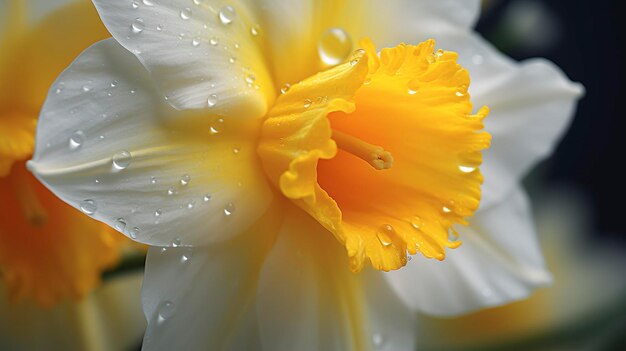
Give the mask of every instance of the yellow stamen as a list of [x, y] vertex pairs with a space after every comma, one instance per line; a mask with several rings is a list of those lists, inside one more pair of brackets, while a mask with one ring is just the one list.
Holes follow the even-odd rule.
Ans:
[[393, 164], [393, 155], [380, 146], [370, 144], [356, 137], [334, 130], [333, 129], [332, 136], [339, 148], [367, 162], [376, 170], [390, 169]]

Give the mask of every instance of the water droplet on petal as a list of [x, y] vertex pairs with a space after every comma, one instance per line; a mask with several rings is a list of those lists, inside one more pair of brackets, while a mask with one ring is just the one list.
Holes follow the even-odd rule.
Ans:
[[157, 184], [157, 178], [153, 176], [150, 179], [150, 184], [155, 185], [153, 184]]
[[312, 100], [307, 98], [307, 99], [304, 100], [304, 108], [309, 108], [312, 104]]
[[203, 200], [205, 203], [210, 201], [212, 199], [212, 195], [211, 194], [207, 194], [203, 196]]
[[476, 65], [481, 65], [484, 61], [484, 57], [480, 54], [476, 54], [472, 56], [472, 63]]
[[139, 6], [139, 5], [138, 1], [133, 1], [131, 5], [131, 6], [133, 9], [137, 9]]
[[392, 245], [392, 241], [391, 236], [394, 235], [394, 230], [392, 226], [388, 224], [383, 224], [379, 229], [377, 233], [377, 237], [381, 244], [385, 247]]
[[223, 211], [225, 216], [231, 216], [235, 210], [235, 207], [233, 203], [228, 203], [225, 207]]
[[227, 25], [233, 22], [237, 15], [235, 9], [231, 6], [227, 5], [229, 6], [224, 6], [219, 10], [219, 14], [218, 15], [219, 19], [222, 24]]
[[196, 37], [192, 39], [192, 46], [197, 47], [200, 45], [200, 38], [198, 37]]
[[112, 157], [112, 162], [115, 170], [123, 170], [127, 168], [130, 164], [132, 160], [132, 156], [130, 152], [125, 150], [123, 150], [113, 155], [115, 156]]
[[453, 211], [449, 208], [450, 207], [445, 206], [444, 207], [443, 205], [442, 210], [444, 213], [449, 213]]
[[250, 30], [251, 35], [257, 37], [260, 31], [260, 27], [257, 25], [255, 25], [251, 27]]
[[115, 221], [114, 228], [117, 230], [123, 233], [126, 227], [126, 221], [123, 219], [125, 218], [119, 218]]
[[132, 239], [136, 239], [140, 231], [140, 229], [138, 227], [134, 227], [130, 230], [129, 235]]
[[210, 45], [215, 46], [219, 44], [219, 39], [216, 37], [211, 37], [209, 41]]
[[180, 11], [180, 17], [184, 20], [188, 20], [191, 18], [192, 14], [192, 12], [190, 8], [184, 8], [184, 9]]
[[408, 90], [408, 94], [411, 95], [415, 95], [417, 92], [417, 90], [409, 88]]
[[97, 208], [97, 204], [94, 200], [88, 199], [83, 201], [82, 201], [79, 206], [82, 212], [88, 215], [92, 215], [96, 212]]
[[185, 249], [185, 250], [181, 256], [181, 263], [188, 263], [190, 259], [191, 259], [193, 255], [193, 250], [190, 248]]
[[176, 188], [174, 187], [169, 187], [167, 191], [167, 194], [171, 196], [171, 195], [175, 195], [177, 192]]
[[365, 50], [361, 49], [357, 49], [352, 55], [350, 59], [350, 65], [352, 65], [352, 66], [356, 65], [365, 54], [366, 53]]
[[186, 207], [188, 208], [186, 209], [193, 209], [195, 206], [195, 202], [192, 201], [192, 202], [187, 203]]
[[159, 322], [163, 322], [167, 320], [173, 316], [175, 311], [175, 307], [173, 302], [169, 301], [164, 301], [159, 305], [158, 310], [158, 320]]
[[286, 94], [290, 89], [291, 85], [287, 83], [283, 85], [280, 90], [281, 94]]
[[115, 88], [113, 87], [118, 87], [116, 86], [120, 83], [116, 80], [114, 80], [110, 83], [110, 87]]
[[174, 239], [172, 243], [172, 247], [176, 247], [180, 246], [182, 241], [180, 237], [179, 239], [178, 237]]
[[82, 86], [83, 93], [84, 92], [88, 92], [92, 90], [93, 88], [90, 84], [86, 84]]
[[138, 18], [135, 19], [131, 25], [132, 32], [136, 34], [140, 33], [143, 31], [145, 26], [144, 21], [143, 19], [138, 17]]
[[180, 180], [180, 184], [183, 186], [187, 186], [189, 183], [191, 179], [191, 177], [187, 174], [186, 174], [182, 176]]
[[72, 150], [76, 150], [80, 148], [83, 144], [85, 140], [85, 136], [83, 132], [80, 130], [76, 130], [70, 137], [68, 141], [70, 149]]
[[459, 170], [464, 173], [471, 173], [475, 171], [476, 169], [476, 167], [469, 166], [459, 165]]
[[163, 26], [159, 24], [159, 25], [156, 26], [156, 30], [158, 31], [162, 31], [163, 30]]
[[147, 6], [153, 6], [154, 4], [152, 0], [142, 0], [143, 4]]
[[256, 78], [255, 75], [251, 74], [248, 74], [247, 76], [246, 74], [245, 81], [249, 84], [255, 83], [254, 82]]
[[240, 148], [236, 147], [232, 149], [233, 153], [234, 154], [236, 155], [239, 154], [240, 150]]
[[162, 211], [161, 209], [157, 209], [154, 213], [154, 216], [157, 217], [161, 216], [162, 215]]
[[214, 135], [219, 133], [222, 131], [224, 119], [220, 117], [216, 117], [214, 118], [213, 118], [209, 127], [210, 133]]
[[321, 35], [318, 44], [318, 53], [321, 60], [328, 65], [335, 65], [344, 61], [350, 53], [352, 49], [352, 40], [348, 33], [343, 28], [330, 28]]
[[385, 341], [385, 340], [382, 334], [380, 333], [374, 333], [372, 336], [372, 341], [373, 343], [376, 348], [380, 348], [384, 345]]
[[218, 102], [218, 98], [216, 94], [211, 94], [208, 98], [207, 100], [207, 104], [209, 108], [210, 108], [214, 107], [217, 103]]
[[464, 97], [465, 95], [466, 94], [460, 91], [458, 91], [455, 93], [457, 97]]
[[423, 220], [420, 217], [414, 216], [409, 221], [412, 227], [417, 230], [420, 229], [423, 224]]

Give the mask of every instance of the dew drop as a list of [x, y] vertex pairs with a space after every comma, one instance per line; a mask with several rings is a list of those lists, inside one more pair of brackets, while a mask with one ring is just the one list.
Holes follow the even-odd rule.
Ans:
[[450, 207], [445, 206], [444, 207], [443, 205], [442, 210], [444, 213], [449, 213], [453, 211], [449, 208]]
[[476, 167], [469, 166], [459, 165], [459, 170], [464, 173], [471, 173], [475, 171], [476, 169]]
[[193, 37], [191, 44], [192, 42], [192, 46], [197, 47], [200, 45], [200, 39], [199, 37], [195, 37], [194, 39]]
[[83, 93], [84, 92], [90, 92], [93, 88], [90, 84], [86, 84], [82, 86]]
[[80, 131], [82, 130], [76, 130], [70, 137], [68, 141], [69, 146], [71, 150], [76, 150], [80, 148], [83, 144], [85, 140], [85, 137], [84, 132]]
[[147, 6], [154, 6], [154, 4], [152, 0], [142, 0], [143, 4]]
[[417, 90], [409, 88], [408, 90], [408, 94], [411, 95], [415, 95], [417, 92]]
[[209, 127], [210, 133], [214, 135], [219, 133], [222, 132], [224, 119], [220, 117], [217, 117], [213, 119]]
[[136, 239], [140, 231], [138, 227], [134, 227], [129, 231], [129, 235], [132, 239]]
[[132, 160], [132, 156], [130, 152], [125, 150], [123, 150], [113, 155], [112, 159], [112, 163], [115, 169], [118, 170], [123, 170], [127, 168], [130, 164]]
[[184, 20], [188, 20], [191, 18], [192, 14], [191, 9], [189, 8], [185, 8], [180, 11], [180, 17]]
[[187, 203], [186, 207], [188, 208], [186, 209], [193, 209], [195, 206], [195, 202], [192, 201], [192, 202]]
[[240, 148], [238, 147], [234, 147], [232, 151], [234, 155], [235, 154], [236, 155], [240, 153]]
[[178, 237], [174, 239], [172, 243], [172, 247], [178, 247], [180, 246], [182, 242], [181, 238]]
[[56, 94], [60, 94], [65, 88], [65, 87], [64, 83], [60, 82], [62, 83], [58, 83], [56, 87], [55, 92]]
[[88, 199], [83, 201], [82, 201], [79, 206], [82, 212], [88, 215], [94, 215], [97, 209], [97, 204], [94, 200]]
[[464, 97], [465, 95], [466, 94], [460, 91], [458, 91], [455, 93], [457, 97]]
[[167, 195], [175, 195], [177, 192], [176, 188], [172, 186], [173, 187], [169, 187], [167, 191]]
[[159, 25], [156, 26], [156, 30], [158, 31], [162, 31], [163, 30], [163, 26], [159, 24]]
[[352, 40], [348, 33], [343, 28], [330, 28], [323, 33], [320, 38], [318, 44], [318, 54], [323, 63], [327, 65], [335, 65], [340, 63], [346, 59], [350, 53], [352, 48]]
[[214, 107], [217, 103], [218, 102], [218, 98], [216, 94], [211, 94], [208, 98], [207, 100], [207, 104], [209, 108], [210, 108]]
[[131, 25], [132, 32], [136, 34], [140, 33], [144, 30], [145, 26], [144, 21], [143, 19], [138, 17], [138, 18], [135, 19]]
[[139, 5], [138, 1], [133, 1], [131, 5], [131, 6], [133, 9], [137, 9], [139, 6]]
[[257, 25], [255, 25], [251, 27], [250, 30], [251, 35], [257, 37], [260, 31], [260, 27]]
[[256, 79], [255, 75], [251, 74], [247, 74], [249, 75], [246, 75], [245, 80], [248, 84], [250, 84], [254, 83]]
[[173, 316], [175, 311], [175, 307], [173, 302], [169, 301], [164, 301], [159, 305], [158, 310], [158, 320], [159, 322], [163, 322], [167, 320]]
[[211, 37], [209, 41], [210, 45], [215, 46], [217, 46], [219, 43], [219, 39], [216, 37]]
[[114, 88], [115, 86], [116, 88], [119, 83], [117, 80], [113, 80], [112, 82], [111, 80], [110, 87]]
[[181, 263], [188, 263], [190, 259], [191, 259], [193, 255], [193, 251], [191, 248], [187, 248], [183, 254], [181, 256]]
[[224, 6], [219, 10], [218, 17], [221, 23], [225, 25], [227, 25], [233, 22], [237, 15], [235, 10], [233, 7], [228, 5], [229, 6]]
[[154, 185], [157, 184], [157, 178], [153, 176], [150, 179], [150, 184]]
[[181, 177], [180, 182], [181, 186], [187, 186], [189, 183], [191, 179], [191, 177], [187, 174], [186, 174]]
[[422, 227], [423, 223], [423, 221], [420, 217], [414, 216], [409, 221], [411, 225], [414, 229], [418, 230]]
[[224, 207], [223, 211], [225, 216], [231, 216], [235, 210], [235, 207], [233, 203], [229, 203]]
[[394, 230], [392, 226], [388, 224], [383, 224], [379, 229], [377, 233], [377, 237], [381, 244], [385, 247], [392, 245], [392, 243], [391, 236], [394, 235]]
[[157, 209], [154, 213], [155, 218], [156, 217], [160, 217], [162, 215], [162, 211], [161, 209]]
[[480, 54], [476, 54], [472, 56], [472, 63], [476, 65], [481, 65], [484, 61], [484, 57]]
[[380, 348], [384, 345], [385, 341], [385, 340], [382, 334], [380, 333], [374, 333], [372, 336], [372, 341], [373, 343], [376, 348]]
[[229, 59], [229, 63], [234, 64], [236, 62], [236, 58], [231, 56]]
[[350, 59], [350, 65], [354, 66], [355, 65], [356, 65], [365, 54], [365, 50], [361, 49], [357, 49], [352, 55]]
[[117, 230], [123, 233], [126, 227], [126, 222], [124, 218], [119, 218], [115, 221], [114, 228]]
[[203, 200], [205, 203], [210, 201], [212, 199], [212, 195], [211, 194], [207, 194], [203, 196]]
[[287, 83], [283, 85], [280, 90], [281, 94], [286, 94], [290, 89], [291, 85], [288, 83]]
[[312, 100], [307, 98], [307, 99], [304, 100], [304, 108], [309, 108], [312, 104]]

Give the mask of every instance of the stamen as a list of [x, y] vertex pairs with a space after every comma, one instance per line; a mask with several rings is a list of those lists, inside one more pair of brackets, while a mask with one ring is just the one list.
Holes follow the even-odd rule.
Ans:
[[390, 152], [386, 151], [380, 146], [370, 144], [358, 138], [335, 130], [333, 130], [332, 136], [339, 148], [351, 154], [360, 158], [368, 163], [377, 170], [390, 169], [393, 163], [393, 158]]

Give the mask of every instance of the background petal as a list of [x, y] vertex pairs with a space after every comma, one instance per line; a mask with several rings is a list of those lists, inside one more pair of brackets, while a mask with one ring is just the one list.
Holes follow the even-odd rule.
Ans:
[[380, 271], [366, 270], [356, 275], [350, 271], [346, 253], [333, 236], [305, 213], [294, 206], [286, 213], [285, 222], [280, 232], [278, 240], [262, 270], [257, 297], [257, 313], [263, 350], [273, 351], [362, 350], [414, 350], [414, 332], [413, 313], [404, 306], [382, 278]]
[[238, 128], [242, 122], [204, 113], [192, 114], [179, 112], [170, 107], [155, 90], [150, 77], [134, 56], [111, 39], [99, 43], [87, 50], [59, 78], [52, 88], [41, 115], [37, 133], [35, 155], [29, 165], [36, 175], [63, 200], [141, 242], [160, 246], [204, 244], [244, 230], [263, 214], [273, 195], [257, 162], [254, 123], [245, 123], [246, 129]]
[[143, 1], [113, 0], [94, 0], [103, 22], [118, 42], [136, 55], [151, 73], [164, 94], [169, 97], [169, 102], [177, 108], [207, 108], [208, 104], [216, 112], [228, 115], [253, 118], [263, 116], [273, 98], [274, 90], [260, 48], [250, 30], [255, 24], [252, 16], [245, 7], [223, 1], [157, 0]]
[[267, 253], [271, 248], [281, 223], [282, 207], [276, 203], [273, 208], [245, 233], [235, 240], [210, 247], [182, 248], [151, 248], [148, 254], [143, 291], [144, 311], [149, 324], [145, 335], [143, 349], [155, 351], [162, 350], [259, 350], [255, 342], [256, 321], [253, 306], [259, 272]]
[[546, 270], [538, 243], [527, 197], [521, 188], [516, 187], [510, 200], [481, 212], [474, 217], [469, 228], [457, 228], [464, 243], [448, 255], [444, 261], [427, 260], [417, 255], [403, 270], [391, 272], [386, 275], [390, 283], [406, 303], [415, 309], [432, 315], [449, 316], [465, 313], [485, 307], [500, 305], [527, 297], [535, 288], [551, 283], [551, 276]]

